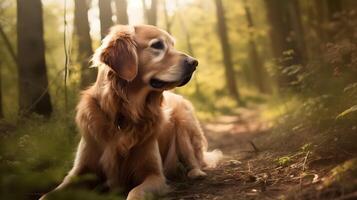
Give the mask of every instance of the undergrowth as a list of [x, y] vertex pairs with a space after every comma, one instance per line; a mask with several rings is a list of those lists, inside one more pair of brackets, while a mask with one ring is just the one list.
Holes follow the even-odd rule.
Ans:
[[[27, 119], [19, 121], [15, 126], [8, 127], [16, 127], [9, 131], [4, 130], [1, 134], [0, 147], [0, 171], [1, 177], [0, 186], [1, 191], [0, 199], [38, 199], [40, 195], [53, 189], [61, 181], [72, 166], [75, 149], [79, 139], [73, 120], [55, 116], [49, 120], [43, 118], [38, 116], [33, 116]], [[62, 192], [54, 195], [51, 199], [76, 199], [76, 197], [81, 197], [81, 199], [114, 199], [114, 196], [109, 194], [104, 196], [95, 191], [90, 191], [81, 189], [71, 190], [72, 191]]]

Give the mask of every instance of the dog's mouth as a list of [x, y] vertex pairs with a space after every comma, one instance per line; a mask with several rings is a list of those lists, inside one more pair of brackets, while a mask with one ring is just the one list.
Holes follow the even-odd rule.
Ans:
[[187, 84], [190, 80], [192, 76], [192, 74], [188, 75], [187, 77], [183, 78], [181, 82], [178, 86], [179, 87], [181, 87]]
[[156, 89], [162, 89], [174, 87], [181, 87], [187, 84], [190, 80], [192, 76], [192, 73], [188, 75], [183, 77], [181, 80], [177, 81], [166, 81], [155, 78], [152, 78], [150, 81], [150, 86]]

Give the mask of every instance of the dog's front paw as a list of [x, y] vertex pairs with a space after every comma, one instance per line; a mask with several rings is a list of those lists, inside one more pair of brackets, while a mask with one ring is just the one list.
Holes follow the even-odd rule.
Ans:
[[41, 200], [47, 200], [47, 194], [45, 194], [43, 195], [38, 199]]
[[201, 170], [197, 168], [190, 170], [187, 175], [189, 178], [194, 179], [201, 179], [206, 177], [207, 175], [206, 173]]
[[137, 189], [134, 188], [134, 189], [130, 191], [126, 199], [127, 200], [144, 200], [145, 192], [141, 190]]

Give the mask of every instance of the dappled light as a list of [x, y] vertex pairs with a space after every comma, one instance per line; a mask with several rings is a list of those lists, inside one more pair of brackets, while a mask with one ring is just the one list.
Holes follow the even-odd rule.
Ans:
[[[46, 199], [130, 199], [210, 200], [208, 199], [357, 199], [357, 0], [351, 0], [30, 0], [0, 0], [0, 199], [38, 199], [47, 193]], [[92, 165], [84, 165], [82, 171], [71, 178], [69, 186], [53, 191], [63, 180], [74, 164], [74, 160], [90, 142], [101, 154], [93, 166], [101, 166], [92, 171]], [[155, 162], [162, 178], [143, 185], [152, 167]], [[141, 150], [145, 153], [128, 171], [131, 159]], [[119, 174], [123, 177], [136, 177], [125, 182], [112, 177]], [[153, 144], [150, 150], [139, 149], [151, 139]], [[112, 158], [105, 157], [109, 145], [113, 146]], [[169, 90], [181, 96], [172, 95], [163, 90]], [[135, 171], [146, 161], [141, 172]], [[172, 166], [175, 162], [173, 176], [170, 172]], [[149, 163], [152, 156], [159, 159]], [[169, 136], [160, 136], [165, 130]], [[171, 188], [165, 191], [166, 184]]]

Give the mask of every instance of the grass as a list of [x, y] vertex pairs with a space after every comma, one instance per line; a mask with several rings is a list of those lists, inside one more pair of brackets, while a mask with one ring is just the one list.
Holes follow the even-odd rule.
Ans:
[[55, 118], [47, 120], [37, 116], [34, 116], [18, 123], [15, 130], [1, 136], [0, 144], [1, 148], [0, 166], [1, 180], [0, 187], [2, 191], [1, 194], [3, 199], [25, 199], [34, 194], [41, 191], [45, 191], [49, 186], [54, 184], [61, 180], [72, 164], [74, 148], [78, 140], [73, 123], [67, 123], [63, 118]]

